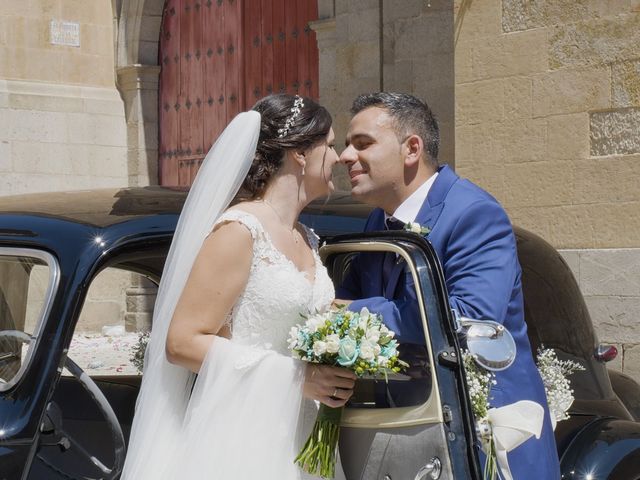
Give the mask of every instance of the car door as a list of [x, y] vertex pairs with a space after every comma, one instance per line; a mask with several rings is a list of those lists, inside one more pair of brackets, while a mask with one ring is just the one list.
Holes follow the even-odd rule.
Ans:
[[480, 479], [477, 451], [474, 442], [475, 437], [460, 362], [460, 353], [458, 349], [441, 269], [434, 251], [427, 241], [415, 234], [387, 232], [383, 233], [341, 236], [326, 241], [320, 252], [336, 287], [341, 285], [358, 262], [375, 262], [375, 256], [393, 252], [400, 263], [404, 262], [403, 274], [411, 278], [415, 286], [420, 318], [413, 320], [422, 323], [425, 345], [408, 345], [401, 347], [401, 357], [410, 364], [407, 374], [394, 376], [388, 380], [360, 379], [343, 416], [340, 441], [341, 463], [349, 480], [392, 479]]

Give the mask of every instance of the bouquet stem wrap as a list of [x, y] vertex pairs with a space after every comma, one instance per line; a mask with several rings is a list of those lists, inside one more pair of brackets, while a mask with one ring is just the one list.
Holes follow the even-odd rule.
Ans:
[[336, 452], [339, 436], [340, 424], [344, 408], [334, 408], [321, 404], [318, 413], [312, 432], [300, 452], [295, 459], [295, 463], [299, 465], [303, 470], [312, 475], [318, 475], [324, 478], [333, 478], [335, 474]]

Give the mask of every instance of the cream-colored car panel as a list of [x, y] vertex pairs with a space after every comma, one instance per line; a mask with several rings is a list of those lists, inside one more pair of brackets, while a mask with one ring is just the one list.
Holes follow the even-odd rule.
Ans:
[[335, 254], [355, 252], [392, 252], [398, 254], [404, 259], [412, 274], [416, 290], [426, 343], [429, 353], [429, 365], [432, 382], [431, 393], [426, 402], [420, 405], [407, 407], [368, 409], [350, 408], [345, 408], [342, 420], [342, 426], [347, 427], [370, 428], [392, 428], [444, 422], [436, 374], [434, 366], [434, 360], [427, 323], [427, 316], [417, 272], [414, 265], [409, 256], [402, 248], [390, 243], [375, 241], [344, 243], [333, 245], [327, 245], [320, 248], [320, 256], [324, 262], [330, 255]]

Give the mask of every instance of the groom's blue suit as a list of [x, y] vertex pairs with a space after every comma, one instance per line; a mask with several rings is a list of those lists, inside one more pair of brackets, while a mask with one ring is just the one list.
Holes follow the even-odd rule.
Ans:
[[[521, 271], [517, 256], [515, 239], [509, 219], [500, 204], [490, 195], [472, 183], [459, 177], [448, 167], [439, 167], [439, 172], [416, 219], [417, 223], [430, 228], [428, 239], [435, 249], [443, 268], [451, 307], [457, 309], [462, 316], [477, 319], [491, 319], [502, 323], [513, 335], [518, 350], [514, 364], [504, 371], [496, 373], [497, 384], [491, 391], [491, 406], [498, 407], [525, 399], [537, 402], [545, 407], [545, 419], [541, 439], [532, 438], [508, 454], [514, 480], [539, 479], [552, 480], [560, 478], [558, 457], [546, 402], [544, 388], [533, 359], [524, 321]], [[365, 305], [371, 310], [382, 314], [387, 327], [396, 332], [400, 343], [425, 343], [411, 275], [401, 265], [395, 266], [383, 285], [383, 255], [363, 253], [353, 264], [350, 274], [337, 292], [337, 298], [354, 299], [349, 308], [356, 312]], [[371, 213], [364, 231], [380, 231], [385, 229], [385, 214], [380, 208]]]

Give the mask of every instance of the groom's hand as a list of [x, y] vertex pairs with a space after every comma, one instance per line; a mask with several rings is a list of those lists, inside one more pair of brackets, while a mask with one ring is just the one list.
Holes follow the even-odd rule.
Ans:
[[330, 407], [336, 408], [344, 406], [349, 399], [353, 394], [353, 390], [357, 376], [352, 372], [344, 368], [324, 365], [308, 364], [306, 368], [305, 379], [303, 390], [303, 397], [310, 399], [317, 400]]

